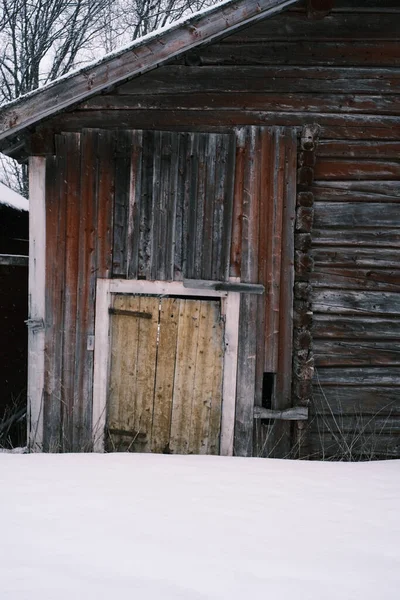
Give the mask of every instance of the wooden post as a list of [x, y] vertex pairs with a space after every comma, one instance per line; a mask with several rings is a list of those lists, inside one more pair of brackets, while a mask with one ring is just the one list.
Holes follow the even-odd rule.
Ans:
[[45, 341], [45, 255], [46, 241], [45, 182], [46, 158], [34, 156], [30, 158], [29, 167], [30, 212], [29, 217], [29, 274], [28, 341], [28, 407], [27, 430], [28, 446], [31, 451], [41, 451], [43, 443], [43, 408]]

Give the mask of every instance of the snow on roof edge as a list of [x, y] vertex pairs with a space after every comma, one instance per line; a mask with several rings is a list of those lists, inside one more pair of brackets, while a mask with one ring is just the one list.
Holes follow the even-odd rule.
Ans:
[[187, 24], [196, 18], [218, 10], [223, 6], [236, 3], [236, 0], [223, 0], [223, 1], [195, 12], [189, 16], [185, 16], [178, 20], [157, 29], [129, 43], [124, 45], [109, 53], [105, 54], [98, 59], [90, 62], [83, 66], [72, 70], [65, 74], [47, 83], [0, 106], [0, 112], [4, 109], [8, 109], [33, 96], [58, 84], [59, 82], [68, 80], [78, 74], [100, 65], [104, 62], [117, 57], [140, 46], [148, 41], [156, 38], [165, 33], [181, 26]]
[[29, 201], [25, 198], [4, 184], [0, 182], [0, 205], [4, 205], [15, 209], [21, 211], [29, 211]]

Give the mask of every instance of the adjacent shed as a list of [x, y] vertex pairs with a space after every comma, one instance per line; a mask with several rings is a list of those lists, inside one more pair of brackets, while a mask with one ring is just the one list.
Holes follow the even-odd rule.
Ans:
[[28, 228], [29, 204], [27, 200], [0, 182], [0, 438], [2, 443], [12, 442], [21, 445], [25, 443], [24, 430], [17, 424], [26, 412], [27, 344], [27, 333], [25, 322], [28, 317]]
[[276, 456], [359, 458], [400, 456], [399, 351], [400, 318], [399, 242], [400, 236], [400, 10], [395, 0], [240, 0], [227, 2], [146, 38], [4, 107], [0, 114], [0, 145], [3, 152], [29, 162], [31, 204], [29, 394], [31, 447], [47, 450], [112, 450]]

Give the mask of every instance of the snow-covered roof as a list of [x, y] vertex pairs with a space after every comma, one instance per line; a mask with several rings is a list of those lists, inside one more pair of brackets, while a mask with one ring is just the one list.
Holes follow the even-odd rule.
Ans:
[[2, 183], [0, 181], [0, 205], [5, 205], [20, 211], [29, 211], [29, 204], [28, 200]]
[[273, 15], [300, 1], [298, 0], [227, 0], [214, 6], [195, 13], [189, 18], [185, 18], [134, 41], [134, 42], [78, 70], [72, 72], [38, 89], [7, 104], [0, 108], [0, 149], [6, 149], [9, 142], [3, 142], [30, 126], [34, 125], [106, 89], [151, 70], [172, 58], [234, 32], [239, 28]]

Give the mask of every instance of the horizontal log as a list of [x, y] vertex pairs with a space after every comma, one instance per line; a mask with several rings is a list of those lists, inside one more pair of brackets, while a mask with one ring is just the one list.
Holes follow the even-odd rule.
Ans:
[[365, 193], [367, 197], [370, 194], [374, 194], [391, 197], [399, 198], [400, 196], [399, 181], [378, 181], [374, 180], [352, 181], [345, 180], [343, 181], [314, 182], [314, 192], [319, 193], [320, 189], [327, 190], [329, 189], [333, 191], [336, 190], [342, 193], [348, 192]]
[[328, 433], [336, 435], [340, 438], [342, 434], [347, 434], [343, 442], [350, 444], [362, 438], [367, 441], [372, 434], [380, 436], [400, 435], [400, 415], [377, 415], [373, 416], [360, 414], [351, 416], [322, 414], [316, 414], [312, 423], [312, 429], [318, 431], [323, 434]]
[[396, 435], [372, 435], [340, 437], [335, 433], [310, 432], [307, 437], [308, 447], [308, 453], [311, 458], [328, 459], [340, 461], [347, 461], [396, 458], [400, 458], [400, 436]]
[[265, 290], [263, 285], [259, 284], [236, 282], [228, 282], [214, 281], [190, 279], [183, 279], [183, 287], [202, 290], [200, 289], [234, 292], [256, 294], [264, 294]]
[[356, 268], [360, 267], [363, 268], [387, 268], [395, 270], [400, 263], [400, 250], [396, 248], [382, 248], [366, 247], [348, 246], [350, 247], [317, 246], [311, 250], [311, 255], [314, 260], [315, 267], [324, 266]]
[[[142, 77], [133, 79], [117, 88], [115, 92], [121, 95], [131, 94], [138, 95], [157, 95], [182, 93], [187, 94], [198, 92], [215, 92], [219, 93], [234, 92], [243, 92], [244, 84], [247, 92], [270, 92], [276, 94], [280, 92], [303, 93], [335, 93], [343, 95], [347, 92], [354, 94], [400, 94], [400, 68], [356, 68], [280, 66], [198, 66], [167, 65], [154, 70]], [[338, 104], [337, 113], [341, 110]]]
[[302, 421], [308, 419], [308, 407], [298, 406], [293, 407], [285, 410], [279, 411], [256, 406], [254, 409], [254, 419], [271, 419], [289, 421]]
[[316, 52], [315, 43], [308, 40], [294, 41], [288, 40], [280, 41], [236, 44], [229, 41], [211, 45], [205, 49], [200, 48], [196, 53], [200, 65], [284, 65], [293, 64], [297, 65], [346, 66], [400, 66], [400, 48], [398, 43], [394, 41], [386, 41], [366, 42], [359, 40], [356, 44], [353, 40], [342, 42], [334, 41], [318, 43], [318, 52]]
[[52, 119], [51, 124], [55, 132], [60, 131], [75, 131], [85, 128], [113, 128], [123, 127], [130, 129], [149, 129], [191, 131], [204, 130], [205, 126], [209, 131], [231, 132], [232, 127], [238, 127], [248, 125], [277, 125], [299, 127], [309, 124], [313, 124], [317, 121], [321, 127], [321, 136], [332, 138], [348, 139], [397, 139], [400, 135], [400, 117], [390, 117], [366, 115], [355, 115], [320, 113], [302, 113], [232, 110], [218, 111], [211, 109], [207, 111], [191, 110], [148, 111], [144, 110], [130, 111], [99, 111], [93, 110], [71, 112]]
[[339, 386], [343, 385], [350, 386], [393, 386], [400, 387], [400, 367], [395, 366], [383, 367], [374, 367], [368, 366], [366, 367], [343, 367], [319, 368], [315, 370], [315, 383], [322, 386]]
[[322, 388], [319, 384], [314, 384], [313, 389], [313, 402], [314, 410], [321, 414], [350, 415], [387, 415], [400, 413], [400, 389], [396, 387], [363, 387], [346, 386], [332, 387], [326, 386]]
[[5, 266], [9, 266], [28, 267], [28, 266], [29, 256], [19, 255], [0, 254], [0, 265]]
[[345, 316], [334, 314], [313, 314], [313, 335], [314, 339], [318, 338], [370, 340], [374, 339], [395, 340], [400, 339], [400, 320], [397, 318], [385, 318], [362, 316]]
[[351, 157], [366, 158], [383, 158], [388, 159], [399, 158], [400, 154], [400, 142], [377, 142], [359, 141], [327, 140], [321, 140], [318, 145], [318, 157], [340, 157], [347, 158]]
[[400, 162], [385, 160], [359, 159], [328, 158], [318, 159], [314, 168], [314, 180], [333, 180], [337, 179], [342, 180], [349, 180], [353, 179], [358, 180], [368, 179], [381, 180], [396, 180], [400, 179]]
[[221, 87], [220, 92], [211, 92], [201, 91], [175, 93], [172, 89], [171, 93], [162, 95], [124, 94], [120, 93], [101, 95], [87, 101], [79, 106], [79, 110], [138, 110], [142, 109], [153, 110], [171, 109], [184, 110], [194, 109], [205, 110], [210, 108], [222, 110], [236, 108], [242, 108], [246, 110], [329, 112], [337, 113], [339, 107], [342, 112], [366, 114], [379, 114], [396, 115], [400, 113], [400, 96], [396, 95], [378, 96], [348, 94], [282, 93], [278, 94], [262, 90], [244, 90], [238, 91], [234, 94], [227, 92]]
[[400, 210], [398, 204], [394, 203], [386, 203], [383, 205], [379, 203], [374, 203], [314, 202], [315, 215], [314, 220], [314, 227], [318, 229], [337, 227], [342, 228], [347, 227], [386, 227], [391, 228], [400, 227]]
[[380, 248], [400, 248], [400, 228], [395, 229], [379, 228], [372, 228], [366, 229], [314, 229], [312, 233], [312, 242], [314, 246], [376, 246]]
[[330, 290], [314, 288], [312, 295], [312, 306], [314, 312], [322, 313], [343, 314], [350, 314], [381, 315], [400, 315], [400, 294], [389, 292], [357, 291]]
[[344, 290], [354, 289], [359, 290], [363, 290], [400, 292], [400, 270], [374, 269], [376, 270], [366, 269], [317, 267], [309, 276], [308, 280], [313, 287], [336, 288]]
[[347, 13], [333, 13], [320, 20], [309, 20], [306, 14], [294, 12], [286, 12], [286, 13], [240, 31], [226, 38], [225, 41], [231, 43], [254, 41], [265, 41], [280, 40], [284, 41], [289, 38], [292, 42], [298, 40], [329, 41], [327, 40], [344, 41], [360, 40], [364, 41], [375, 40], [399, 40], [400, 36], [397, 20], [389, 13], [374, 12], [373, 14], [363, 14], [355, 12]]
[[400, 366], [400, 344], [396, 341], [367, 341], [363, 340], [355, 341], [341, 341], [317, 339], [313, 344], [315, 365], [317, 367], [342, 366]]

